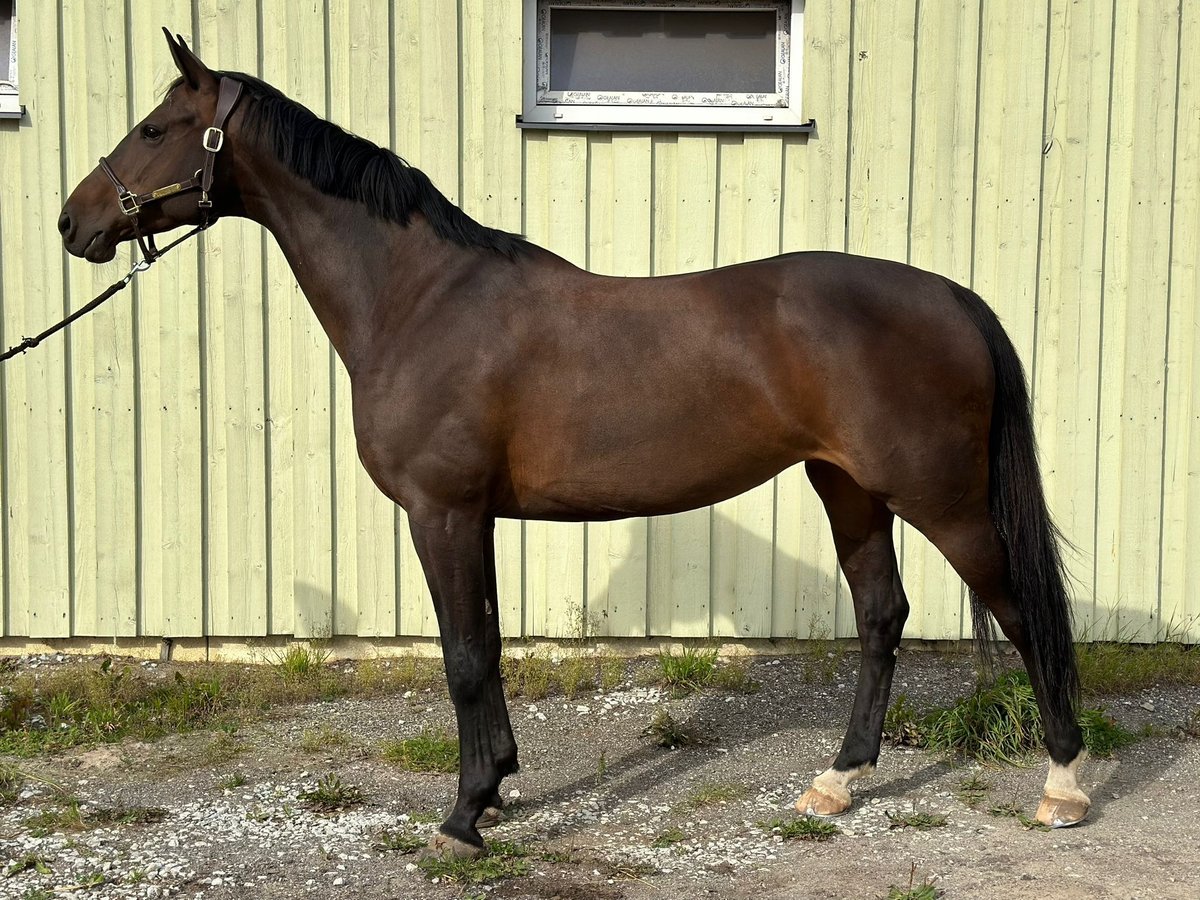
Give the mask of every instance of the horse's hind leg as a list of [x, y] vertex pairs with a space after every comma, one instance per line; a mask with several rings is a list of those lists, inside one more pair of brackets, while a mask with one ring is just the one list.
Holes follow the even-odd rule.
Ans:
[[872, 497], [839, 468], [819, 460], [806, 463], [807, 475], [825, 505], [831, 524], [838, 559], [852, 592], [862, 655], [858, 685], [849, 725], [840, 751], [831, 768], [820, 774], [796, 803], [797, 810], [808, 815], [827, 816], [845, 813], [851, 805], [849, 782], [873, 770], [879, 755], [882, 731], [901, 634], [909, 608], [898, 573], [892, 534], [893, 514], [883, 502]]
[[940, 550], [970, 589], [989, 609], [1007, 638], [1020, 653], [1030, 677], [1040, 709], [1050, 761], [1049, 772], [1036, 818], [1045, 825], [1060, 827], [1076, 824], [1086, 818], [1091, 801], [1077, 786], [1077, 770], [1086, 755], [1080, 729], [1067, 702], [1067, 714], [1055, 714], [1056, 705], [1049, 703], [1051, 692], [1065, 690], [1064, 684], [1047, 684], [1035, 663], [1031, 637], [1010, 586], [1007, 548], [980, 500], [973, 513], [963, 511], [930, 525], [914, 522]]

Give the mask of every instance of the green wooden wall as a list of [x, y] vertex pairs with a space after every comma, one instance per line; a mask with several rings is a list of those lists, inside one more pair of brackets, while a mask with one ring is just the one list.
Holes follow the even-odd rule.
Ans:
[[[1090, 637], [1200, 639], [1200, 274], [1200, 4], [1168, 0], [807, 0], [804, 41], [804, 111], [819, 122], [815, 136], [522, 132], [513, 125], [521, 106], [521, 0], [206, 0], [21, 2], [19, 51], [26, 119], [0, 123], [0, 339], [7, 346], [89, 299], [128, 267], [128, 252], [102, 268], [64, 257], [55, 224], [64, 195], [139, 118], [174, 74], [159, 25], [189, 34], [210, 66], [255, 72], [349, 129], [395, 148], [480, 221], [518, 232], [595, 271], [616, 274], [674, 273], [805, 248], [830, 248], [909, 261], [970, 284], [997, 308], [1030, 370], [1051, 507], [1072, 543], [1078, 622]], [[274, 244], [257, 226], [229, 220], [140, 278], [133, 290], [0, 372], [0, 575], [3, 637], [431, 635], [436, 625], [404, 522], [360, 470], [352, 440], [348, 383]], [[508, 634], [759, 638], [854, 634], [852, 610], [818, 503], [798, 468], [730, 502], [674, 517], [582, 526], [503, 522], [499, 534], [503, 624]], [[957, 638], [969, 631], [960, 582], [917, 533], [902, 529], [903, 575], [913, 606], [908, 637]]]

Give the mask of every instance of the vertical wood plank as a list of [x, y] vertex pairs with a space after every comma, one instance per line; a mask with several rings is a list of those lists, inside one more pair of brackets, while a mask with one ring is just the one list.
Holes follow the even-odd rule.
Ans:
[[1075, 626], [1077, 638], [1088, 638], [1094, 631], [1097, 428], [1102, 287], [1104, 283], [1104, 247], [1106, 175], [1104, 161], [1109, 139], [1108, 95], [1111, 75], [1112, 0], [1092, 0], [1082, 3], [1057, 0], [1051, 5], [1046, 116], [1044, 130], [1045, 166], [1035, 383], [1035, 425], [1050, 511], [1075, 550], [1064, 550], [1075, 588]]
[[[6, 556], [3, 565], [6, 632], [8, 636], [65, 637], [71, 634], [70, 437], [67, 431], [68, 400], [66, 379], [67, 341], [61, 335], [3, 367], [4, 417], [0, 456], [3, 460], [2, 499]], [[63, 198], [59, 91], [64, 72], [59, 63], [59, 23], [54, 5], [26, 3], [19, 5], [21, 95], [29, 110], [25, 119], [0, 121], [0, 237], [6, 247], [20, 247], [20, 253], [4, 253], [0, 263], [0, 313], [5, 347], [61, 318], [70, 300], [64, 299], [63, 254], [56, 224]], [[70, 102], [86, 102], [90, 81], [71, 81], [63, 91]]]
[[[655, 217], [653, 233], [655, 274], [670, 274], [711, 268], [715, 263], [717, 216], [717, 138], [705, 135], [681, 134], [677, 137], [656, 136], [653, 141], [655, 198]], [[712, 581], [711, 556], [712, 509], [707, 508], [676, 515], [652, 519], [649, 524], [650, 584], [649, 634], [681, 637], [707, 637], [710, 633]]]
[[[589, 270], [620, 276], [645, 276], [651, 273], [652, 144], [649, 136], [619, 133], [611, 136], [597, 135], [590, 138], [589, 173]], [[647, 520], [641, 518], [589, 524], [588, 528], [587, 585], [587, 633], [602, 636], [645, 636], [647, 605]]]
[[[66, 334], [71, 353], [70, 376], [74, 548], [74, 631], [75, 635], [135, 635], [137, 624], [137, 546], [134, 330], [131, 300], [127, 295], [79, 321]], [[74, 85], [88, 85], [92, 94], [87, 103], [66, 118], [66, 174], [69, 185], [75, 185], [95, 167], [95, 159], [109, 152], [128, 130], [125, 82], [126, 62], [124, 5], [118, 0], [103, 4], [67, 3], [63, 5], [65, 77]], [[128, 249], [119, 251], [113, 262], [99, 266], [78, 265], [68, 268], [71, 305], [76, 308], [101, 291], [129, 267]], [[96, 15], [110, 24], [103, 39], [98, 39], [94, 27]]]
[[[206, 390], [208, 505], [208, 634], [236, 636], [263, 635], [267, 627], [266, 442], [262, 278], [262, 231], [256, 224], [228, 218], [202, 237], [205, 288], [203, 293]], [[224, 0], [201, 0], [195, 48], [211, 68], [257, 72], [259, 54], [256, 6]]]
[[[459, 156], [462, 187], [461, 204], [465, 211], [485, 224], [513, 232], [522, 231], [523, 168], [523, 144], [520, 130], [514, 127], [514, 117], [521, 108], [522, 75], [521, 68], [522, 39], [521, 0], [462, 0], [462, 86], [461, 127], [462, 152]], [[522, 551], [523, 527], [519, 521], [502, 520], [497, 523], [496, 535], [501, 627], [504, 635], [520, 635], [524, 608]]]
[[[972, 268], [972, 214], [973, 210], [979, 15], [979, 0], [962, 0], [954, 3], [920, 3], [916, 31], [911, 212], [909, 231], [909, 263], [969, 285]], [[915, 529], [905, 526], [902, 576], [908, 595], [916, 601], [905, 632], [928, 639], [956, 639], [970, 636], [970, 623], [963, 618], [963, 588], [955, 572], [936, 549]]]
[[[332, 446], [332, 349], [278, 246], [269, 234], [264, 234], [264, 293], [267, 366], [269, 474], [270, 629], [273, 634], [321, 635], [334, 596]], [[264, 0], [262, 23], [263, 78], [320, 115], [325, 113], [324, 12], [314, 4], [283, 4]]]
[[[790, 136], [783, 139], [783, 162], [781, 244], [783, 250], [845, 250], [847, 162], [850, 120], [850, 4], [809, 4], [805, 11], [804, 88], [806, 114], [817, 119], [819, 131], [814, 137]], [[829, 527], [822, 505], [810, 486], [800, 465], [777, 476], [773, 614], [772, 633], [779, 637], [833, 635], [840, 582], [838, 565]]]
[[1200, 354], [1200, 267], [1196, 264], [1200, 258], [1200, 6], [1182, 3], [1180, 62], [1175, 120], [1176, 132], [1169, 336], [1167, 370], [1163, 544], [1162, 549], [1162, 630], [1175, 639], [1194, 644], [1200, 642], [1200, 364], [1196, 361]]
[[[337, 533], [335, 537], [336, 567], [333, 618], [328, 626], [337, 633], [350, 634], [370, 633], [381, 626], [386, 633], [394, 633], [397, 626], [397, 513], [393, 504], [379, 492], [359, 462], [354, 434], [349, 380], [342, 365], [335, 366], [334, 407], [334, 454]], [[390, 39], [388, 9], [384, 5], [346, 2], [329, 3], [327, 40], [329, 108], [326, 115], [349, 130], [377, 143], [387, 143], [391, 130], [389, 48]], [[320, 622], [305, 623], [305, 628], [320, 629]], [[297, 620], [297, 634], [303, 625]]]
[[[137, 435], [141, 461], [138, 491], [140, 518], [140, 634], [191, 637], [204, 635], [203, 598], [203, 474], [198, 243], [176, 249], [133, 282], [139, 379], [140, 429]], [[135, 121], [152, 109], [178, 74], [159, 27], [165, 21], [189, 28], [192, 7], [188, 0], [172, 0], [152, 10], [142, 5], [130, 5], [130, 97]]]
[[1148, 0], [1139, 4], [1117, 4], [1115, 25], [1116, 47], [1112, 68], [1111, 115], [1100, 406], [1101, 427], [1098, 464], [1096, 583], [1099, 591], [1094, 632], [1126, 640], [1153, 640], [1162, 625], [1159, 614], [1159, 553], [1153, 551], [1160, 539], [1162, 489], [1164, 372], [1162, 363], [1166, 342], [1171, 220], [1170, 197], [1172, 175], [1178, 5], [1172, 0]]

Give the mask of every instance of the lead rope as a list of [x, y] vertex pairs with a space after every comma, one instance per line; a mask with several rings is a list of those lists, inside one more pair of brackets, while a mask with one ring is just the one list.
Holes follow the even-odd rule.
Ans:
[[164, 255], [179, 244], [206, 229], [216, 220], [207, 220], [152, 255], [148, 256], [137, 262], [123, 278], [111, 285], [89, 303], [72, 313], [68, 317], [34, 337], [26, 337], [18, 344], [5, 351], [0, 357], [0, 362], [4, 362], [18, 355], [36, 347], [44, 340], [69, 326], [75, 321], [98, 307], [129, 284], [137, 273], [148, 270], [158, 258]]

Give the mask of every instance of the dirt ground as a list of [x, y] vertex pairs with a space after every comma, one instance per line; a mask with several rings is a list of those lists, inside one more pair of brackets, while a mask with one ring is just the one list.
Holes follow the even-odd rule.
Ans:
[[[529, 873], [483, 886], [430, 880], [408, 853], [376, 849], [380, 827], [425, 836], [452, 799], [456, 776], [407, 773], [378, 758], [379, 742], [454, 726], [452, 710], [442, 688], [383, 699], [306, 704], [237, 732], [245, 750], [216, 765], [204, 763], [211, 733], [176, 736], [151, 744], [131, 742], [19, 765], [80, 798], [87, 808], [158, 806], [167, 812], [161, 821], [38, 836], [27, 820], [50, 802], [48, 785], [32, 783], [15, 806], [0, 811], [0, 862], [8, 869], [31, 853], [46, 863], [0, 878], [0, 897], [36, 900], [52, 897], [324, 898], [563, 898], [567, 900], [646, 900], [664, 898], [872, 898], [929, 878], [948, 898], [1200, 898], [1200, 743], [1172, 731], [1200, 701], [1194, 688], [1155, 689], [1099, 701], [1129, 729], [1154, 724], [1158, 734], [1086, 766], [1082, 785], [1095, 802], [1088, 822], [1072, 829], [1043, 833], [989, 811], [1011, 801], [1033, 815], [1044, 778], [1044, 763], [1035, 768], [988, 768], [910, 749], [885, 747], [876, 776], [857, 784], [853, 811], [837, 821], [842, 833], [823, 843], [784, 841], [762, 823], [794, 819], [790, 804], [836, 751], [851, 703], [858, 656], [848, 652], [829, 683], [812, 683], [796, 658], [754, 658], [749, 671], [761, 690], [748, 694], [708, 690], [681, 699], [644, 684], [653, 660], [631, 664], [627, 680], [611, 692], [511, 702], [513, 724], [521, 749], [522, 772], [504, 781], [507, 820], [486, 837], [527, 845]], [[895, 684], [920, 708], [968, 693], [975, 680], [970, 659], [905, 652]], [[296, 796], [330, 771], [363, 791], [364, 804], [324, 816], [302, 807]], [[643, 733], [663, 708], [708, 739], [705, 745], [666, 751]], [[945, 816], [947, 825], [927, 831], [893, 827], [887, 814], [914, 811]], [[346, 741], [311, 753], [300, 748], [305, 729], [334, 728]], [[990, 785], [972, 807], [962, 798], [961, 784], [974, 773]]]

